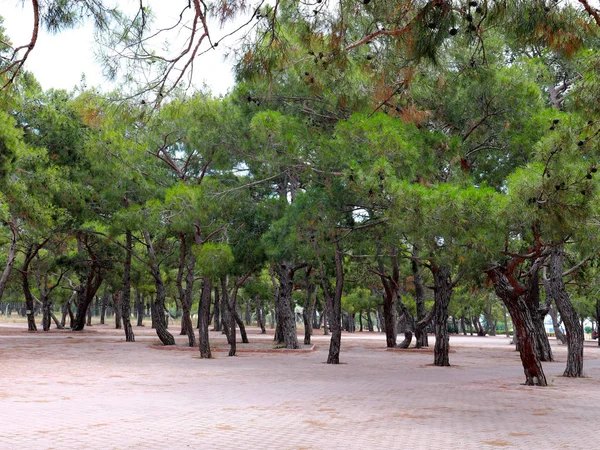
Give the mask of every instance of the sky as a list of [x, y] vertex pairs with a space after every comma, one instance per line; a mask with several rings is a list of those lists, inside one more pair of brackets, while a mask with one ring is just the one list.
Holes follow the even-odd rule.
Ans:
[[[101, 65], [96, 61], [94, 51], [97, 46], [93, 38], [93, 25], [87, 24], [75, 29], [62, 31], [56, 35], [49, 34], [45, 29], [40, 29], [38, 40], [26, 63], [26, 69], [32, 71], [44, 89], [54, 88], [70, 90], [80, 84], [84, 73], [87, 87], [97, 87], [102, 91], [108, 91], [113, 86], [103, 78]], [[236, 38], [230, 37], [217, 48], [203, 55], [195, 61], [193, 83], [199, 88], [205, 83], [215, 95], [225, 94], [234, 84], [231, 60], [223, 61], [228, 46], [235, 45]], [[33, 23], [33, 13], [30, 1], [10, 0], [0, 0], [0, 15], [4, 17], [4, 29], [14, 45], [24, 45], [30, 41]], [[177, 22], [172, 11], [178, 10], [177, 3], [181, 3], [181, 7], [187, 4], [187, 0], [177, 0], [167, 1], [156, 0], [149, 2], [157, 17], [157, 25], [161, 26]], [[227, 33], [234, 26], [232, 25], [222, 30], [216, 25], [210, 27], [213, 40]], [[140, 2], [120, 1], [118, 6], [131, 8]], [[177, 35], [170, 38], [176, 42]]]

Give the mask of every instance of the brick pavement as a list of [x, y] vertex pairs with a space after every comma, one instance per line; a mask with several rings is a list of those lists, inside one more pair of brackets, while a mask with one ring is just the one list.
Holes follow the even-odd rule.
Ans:
[[[152, 329], [135, 327], [137, 343], [125, 343], [120, 331], [97, 325], [84, 333], [58, 332], [28, 334], [20, 323], [0, 325], [0, 449], [212, 449], [385, 449], [586, 448], [595, 446], [595, 432], [600, 411], [600, 349], [591, 342], [586, 344], [586, 378], [575, 380], [562, 378], [567, 349], [553, 345], [557, 362], [543, 364], [551, 387], [535, 388], [520, 385], [524, 378], [518, 356], [505, 338], [451, 337], [451, 368], [432, 367], [432, 352], [386, 352], [383, 334], [359, 333], [342, 336], [342, 365], [325, 365], [328, 339], [315, 333], [316, 351], [298, 354], [244, 353], [233, 359], [218, 351], [214, 360], [200, 360], [196, 351], [158, 350]], [[250, 341], [267, 339], [251, 329]], [[211, 340], [223, 343], [223, 336], [212, 332]], [[178, 344], [183, 347], [186, 338], [177, 336]]]

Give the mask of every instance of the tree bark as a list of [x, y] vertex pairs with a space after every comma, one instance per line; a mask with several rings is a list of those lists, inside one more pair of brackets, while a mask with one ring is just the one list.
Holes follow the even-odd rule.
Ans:
[[129, 230], [126, 233], [126, 252], [124, 264], [124, 269], [122, 295], [120, 300], [121, 312], [121, 317], [123, 322], [123, 326], [125, 334], [126, 342], [134, 342], [135, 338], [131, 323], [131, 277], [130, 273], [131, 271], [132, 253], [133, 249], [132, 234]]
[[135, 289], [136, 297], [137, 322], [137, 326], [143, 326], [143, 320], [145, 311], [144, 298], [138, 289]]
[[568, 350], [567, 365], [563, 376], [568, 377], [583, 377], [583, 365], [584, 333], [583, 328], [579, 322], [577, 313], [574, 308], [569, 296], [566, 290], [563, 278], [563, 245], [554, 247], [551, 251], [549, 268], [550, 276], [547, 285], [549, 287], [551, 296], [555, 302], [566, 329]]
[[307, 266], [305, 274], [305, 283], [306, 293], [305, 302], [303, 310], [304, 334], [304, 345], [311, 345], [312, 325], [312, 308], [315, 304], [312, 302], [313, 290], [316, 297], [315, 287], [311, 280], [311, 274], [312, 268]]
[[212, 358], [209, 339], [209, 321], [211, 297], [211, 282], [208, 277], [204, 277], [202, 287], [200, 301], [199, 334], [199, 342], [200, 358]]
[[175, 341], [174, 338], [168, 330], [165, 320], [165, 307], [166, 291], [156, 256], [152, 240], [148, 231], [144, 230], [143, 233], [146, 244], [151, 274], [155, 282], [156, 294], [152, 307], [153, 322], [158, 336], [163, 345], [175, 345]]
[[[222, 331], [221, 305], [221, 303], [218, 295], [215, 295], [213, 311], [214, 312], [213, 319], [213, 331]], [[215, 287], [215, 294], [217, 294], [219, 289]]]
[[32, 294], [30, 289], [29, 278], [29, 266], [32, 260], [41, 247], [30, 245], [27, 249], [21, 270], [22, 286], [25, 299], [25, 304], [28, 327], [28, 331], [37, 331], [34, 315], [34, 303]]
[[295, 317], [292, 311], [292, 307], [291, 303], [293, 279], [295, 271], [300, 267], [293, 267], [289, 261], [281, 261], [278, 272], [279, 280], [279, 284], [278, 295], [276, 303], [276, 310], [278, 326], [280, 326], [285, 348], [290, 349], [298, 349], [299, 347], [297, 336]]
[[[520, 355], [526, 379], [525, 384], [532, 385], [547, 386], [547, 382], [538, 353], [534, 320], [531, 314], [531, 310], [527, 303], [530, 299], [529, 295], [531, 291], [527, 286], [523, 286], [515, 277], [512, 272], [516, 266], [512, 263], [508, 268], [496, 267], [487, 271], [490, 278], [494, 284], [495, 292], [505, 304], [511, 316], [518, 345], [517, 345]], [[528, 284], [538, 283], [537, 270], [533, 270], [536, 275], [530, 274]], [[534, 264], [538, 264], [537, 260]]]
[[[420, 265], [414, 259], [411, 262], [413, 276], [414, 280], [417, 323], [423, 320], [425, 316], [425, 293], [421, 269]], [[416, 326], [414, 331], [416, 340], [416, 348], [428, 347], [428, 336], [426, 331], [426, 327], [422, 327]], [[418, 257], [418, 251], [416, 247], [413, 250], [413, 257]]]
[[[196, 259], [192, 251], [188, 248], [186, 236], [180, 232], [180, 257], [177, 277], [176, 282], [180, 301], [182, 309], [181, 326], [180, 335], [187, 335], [189, 347], [195, 347], [196, 341], [194, 328], [191, 317], [191, 309], [193, 301], [193, 287], [195, 278], [194, 274], [196, 262]], [[185, 288], [183, 287], [184, 273], [185, 271]], [[200, 317], [201, 313], [199, 310], [199, 326], [200, 328]]]
[[103, 290], [102, 298], [101, 302], [100, 319], [100, 324], [105, 324], [105, 319], [106, 311], [108, 303], [108, 299], [107, 284], [105, 284]]
[[16, 226], [10, 222], [6, 222], [9, 227], [11, 231], [11, 241], [8, 252], [7, 257], [7, 263], [4, 269], [0, 278], [0, 300], [2, 299], [5, 288], [10, 274], [15, 261], [17, 247], [18, 235], [18, 230]]
[[[103, 279], [102, 269], [99, 265], [96, 257], [88, 245], [88, 251], [91, 260], [91, 264], [85, 277], [80, 285], [76, 288], [77, 292], [77, 299], [75, 319], [72, 328], [73, 331], [82, 331], [85, 326], [87, 310], [93, 300], [96, 293], [102, 283]], [[77, 236], [78, 251], [82, 252], [87, 244], [83, 237]]]
[[449, 359], [449, 339], [447, 326], [448, 314], [448, 307], [453, 288], [452, 284], [450, 268], [445, 266], [440, 267], [432, 266], [432, 270], [434, 278], [434, 313], [435, 333], [436, 337], [434, 349], [434, 365], [439, 366], [450, 366]]
[[[558, 312], [556, 306], [552, 305], [551, 304], [548, 312], [552, 320], [553, 327], [556, 339], [562, 344], [567, 344], [567, 338], [560, 328], [561, 324], [558, 320]], [[546, 295], [550, 295], [548, 291]]]
[[265, 320], [261, 297], [260, 296], [259, 294], [256, 294], [254, 299], [256, 307], [256, 311], [257, 325], [261, 330], [261, 334], [266, 334], [265, 324]]
[[330, 306], [330, 319], [331, 337], [329, 350], [327, 364], [339, 364], [339, 358], [341, 347], [341, 317], [342, 313], [341, 308], [341, 300], [343, 292], [344, 279], [343, 266], [343, 256], [338, 240], [335, 243], [335, 265], [336, 281], [333, 295], [330, 294], [325, 277], [322, 262], [321, 263], [321, 268], [323, 291]]

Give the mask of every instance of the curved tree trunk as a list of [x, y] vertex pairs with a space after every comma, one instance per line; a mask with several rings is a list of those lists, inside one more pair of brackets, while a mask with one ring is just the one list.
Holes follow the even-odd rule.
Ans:
[[449, 359], [449, 339], [447, 326], [448, 314], [448, 307], [452, 292], [452, 283], [450, 269], [444, 265], [440, 267], [433, 267], [432, 270], [434, 277], [435, 294], [434, 307], [434, 314], [435, 332], [436, 338], [434, 350], [434, 365], [439, 366], [450, 366]]
[[[487, 272], [494, 284], [496, 293], [504, 302], [511, 316], [517, 341], [517, 347], [520, 355], [526, 378], [525, 384], [532, 385], [547, 386], [547, 382], [539, 356], [535, 331], [535, 326], [530, 307], [526, 302], [531, 301], [528, 295], [531, 290], [521, 285], [519, 281], [515, 279], [510, 271], [497, 267]], [[529, 277], [529, 284], [538, 282], [536, 270], [535, 275]]]
[[550, 276], [547, 284], [550, 289], [551, 295], [555, 302], [566, 329], [568, 352], [567, 365], [563, 375], [566, 377], [583, 377], [583, 363], [584, 335], [583, 328], [567, 292], [565, 286], [563, 279], [563, 246], [552, 247], [549, 268]]
[[[551, 305], [548, 313], [551, 317], [554, 331], [556, 339], [562, 344], [567, 344], [567, 337], [560, 328], [561, 324], [558, 320], [558, 312], [556, 306]], [[547, 295], [551, 295], [548, 293], [547, 291]]]
[[168, 330], [165, 320], [165, 306], [166, 292], [159, 266], [157, 262], [152, 240], [148, 231], [144, 230], [143, 234], [146, 243], [151, 274], [155, 282], [156, 296], [152, 306], [153, 323], [155, 327], [157, 335], [161, 341], [165, 346], [170, 345], [175, 345], [175, 341], [174, 338]]
[[200, 301], [199, 334], [199, 349], [201, 358], [212, 358], [209, 339], [209, 321], [211, 297], [211, 282], [209, 278], [205, 277], [203, 279]]

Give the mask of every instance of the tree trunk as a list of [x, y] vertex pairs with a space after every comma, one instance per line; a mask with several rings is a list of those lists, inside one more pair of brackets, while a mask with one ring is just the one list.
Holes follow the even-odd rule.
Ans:
[[209, 339], [209, 321], [211, 297], [211, 282], [208, 277], [204, 277], [202, 285], [201, 296], [199, 301], [200, 305], [199, 325], [199, 349], [201, 358], [212, 358]]
[[296, 269], [292, 267], [290, 262], [286, 261], [281, 261], [278, 273], [279, 277], [279, 294], [276, 303], [276, 310], [278, 326], [280, 326], [285, 348], [290, 349], [298, 349], [299, 347], [297, 336], [295, 318], [291, 308], [292, 289], [294, 273]]
[[145, 310], [144, 297], [143, 297], [138, 289], [135, 289], [136, 295], [136, 299], [137, 321], [137, 326], [143, 326], [143, 321]]
[[152, 240], [148, 231], [144, 230], [143, 233], [146, 244], [151, 274], [155, 282], [156, 296], [152, 306], [153, 321], [157, 335], [161, 341], [165, 346], [170, 345], [175, 345], [175, 341], [174, 338], [168, 330], [165, 319], [165, 306], [166, 292], [159, 266], [156, 257]]
[[132, 253], [133, 249], [132, 234], [129, 230], [126, 233], [126, 252], [124, 264], [123, 286], [120, 301], [120, 307], [122, 321], [125, 334], [126, 342], [134, 342], [135, 338], [131, 323], [131, 277], [130, 273], [131, 271]]
[[339, 358], [341, 347], [341, 300], [343, 292], [344, 277], [343, 270], [343, 256], [338, 240], [335, 243], [335, 256], [336, 282], [333, 296], [326, 294], [327, 286], [322, 269], [323, 283], [323, 289], [326, 295], [330, 300], [330, 317], [331, 337], [327, 363], [330, 364], [339, 364]]
[[[551, 305], [549, 309], [549, 314], [552, 320], [553, 326], [554, 331], [556, 339], [560, 341], [561, 344], [567, 344], [567, 338], [560, 328], [561, 324], [558, 320], [558, 314], [556, 306]], [[549, 295], [549, 293], [546, 294]]]
[[120, 329], [122, 328], [122, 324], [121, 303], [121, 294], [122, 293], [118, 292], [114, 294], [113, 295], [114, 314], [115, 318], [115, 327], [116, 329]]
[[22, 268], [21, 269], [22, 286], [25, 299], [25, 304], [28, 327], [28, 331], [38, 331], [35, 323], [34, 312], [33, 296], [30, 289], [29, 280], [29, 265], [34, 256], [34, 252], [37, 253], [34, 246], [30, 245], [27, 250]]
[[265, 323], [264, 310], [263, 312], [262, 302], [261, 298], [259, 294], [256, 294], [254, 298], [255, 305], [256, 309], [256, 313], [257, 325], [261, 330], [261, 334], [266, 334]]
[[51, 299], [46, 295], [41, 295], [42, 307], [42, 325], [43, 331], [49, 331], [51, 326], [52, 304]]
[[246, 298], [244, 303], [245, 309], [245, 325], [250, 327], [251, 323], [251, 318], [252, 314], [251, 313], [250, 298]]
[[[194, 274], [196, 262], [196, 258], [192, 251], [188, 247], [186, 237], [184, 233], [180, 233], [180, 256], [177, 276], [176, 281], [182, 311], [180, 335], [187, 335], [189, 347], [195, 347], [196, 341], [194, 328], [191, 317], [191, 309], [193, 301], [193, 287], [195, 278]], [[198, 323], [200, 328], [200, 316], [201, 312], [199, 311]], [[185, 271], [185, 288], [183, 287], [184, 273]]]
[[367, 315], [367, 328], [369, 332], [374, 332], [374, 327], [371, 314], [371, 309], [369, 308], [366, 313]]
[[71, 305], [77, 295], [76, 291], [73, 291], [73, 293], [69, 300], [63, 304], [62, 311], [62, 317], [60, 323], [61, 326], [58, 328], [64, 328], [66, 324], [66, 317], [69, 316], [70, 320], [69, 328], [72, 328], [74, 317], [71, 309]]
[[435, 334], [436, 337], [434, 351], [434, 365], [439, 366], [450, 366], [449, 359], [449, 339], [447, 326], [448, 314], [448, 307], [453, 288], [452, 284], [451, 275], [449, 267], [443, 266], [439, 267], [433, 266], [432, 270], [434, 278], [434, 312]]
[[7, 223], [11, 230], [11, 241], [8, 252], [7, 257], [7, 262], [2, 274], [0, 278], [0, 300], [2, 299], [5, 288], [10, 274], [15, 261], [17, 246], [18, 234], [18, 230], [16, 226], [10, 222]]
[[[218, 295], [215, 295], [213, 311], [214, 312], [213, 321], [213, 331], [222, 331], [221, 305], [221, 303]], [[215, 287], [215, 293], [217, 294], [219, 289]]]
[[534, 320], [531, 314], [531, 310], [527, 303], [531, 292], [530, 285], [534, 283], [538, 284], [537, 271], [528, 278], [529, 286], [522, 286], [509, 269], [496, 267], [487, 271], [494, 285], [496, 293], [505, 304], [511, 316], [518, 347], [526, 379], [525, 384], [532, 385], [547, 386], [546, 378], [544, 374], [537, 347], [538, 342], [535, 335], [535, 327]]
[[105, 324], [105, 319], [106, 311], [108, 303], [108, 299], [107, 284], [105, 283], [103, 290], [102, 298], [101, 302], [100, 319], [100, 324]]
[[566, 290], [563, 278], [563, 245], [551, 249], [550, 263], [549, 267], [550, 277], [547, 285], [550, 289], [550, 294], [555, 302], [566, 329], [568, 352], [567, 365], [563, 376], [568, 377], [583, 377], [583, 360], [584, 338], [583, 328], [579, 322], [577, 314]]
[[316, 297], [315, 287], [311, 281], [311, 267], [307, 267], [305, 275], [306, 275], [306, 293], [305, 302], [303, 310], [304, 336], [304, 345], [311, 345], [312, 325], [311, 319], [312, 317], [312, 308], [314, 304], [312, 300], [313, 294], [313, 290]]
[[234, 314], [233, 316], [240, 330], [240, 334], [242, 339], [242, 343], [249, 343], [246, 330], [244, 323], [239, 315], [237, 311], [237, 309], [234, 310]]

